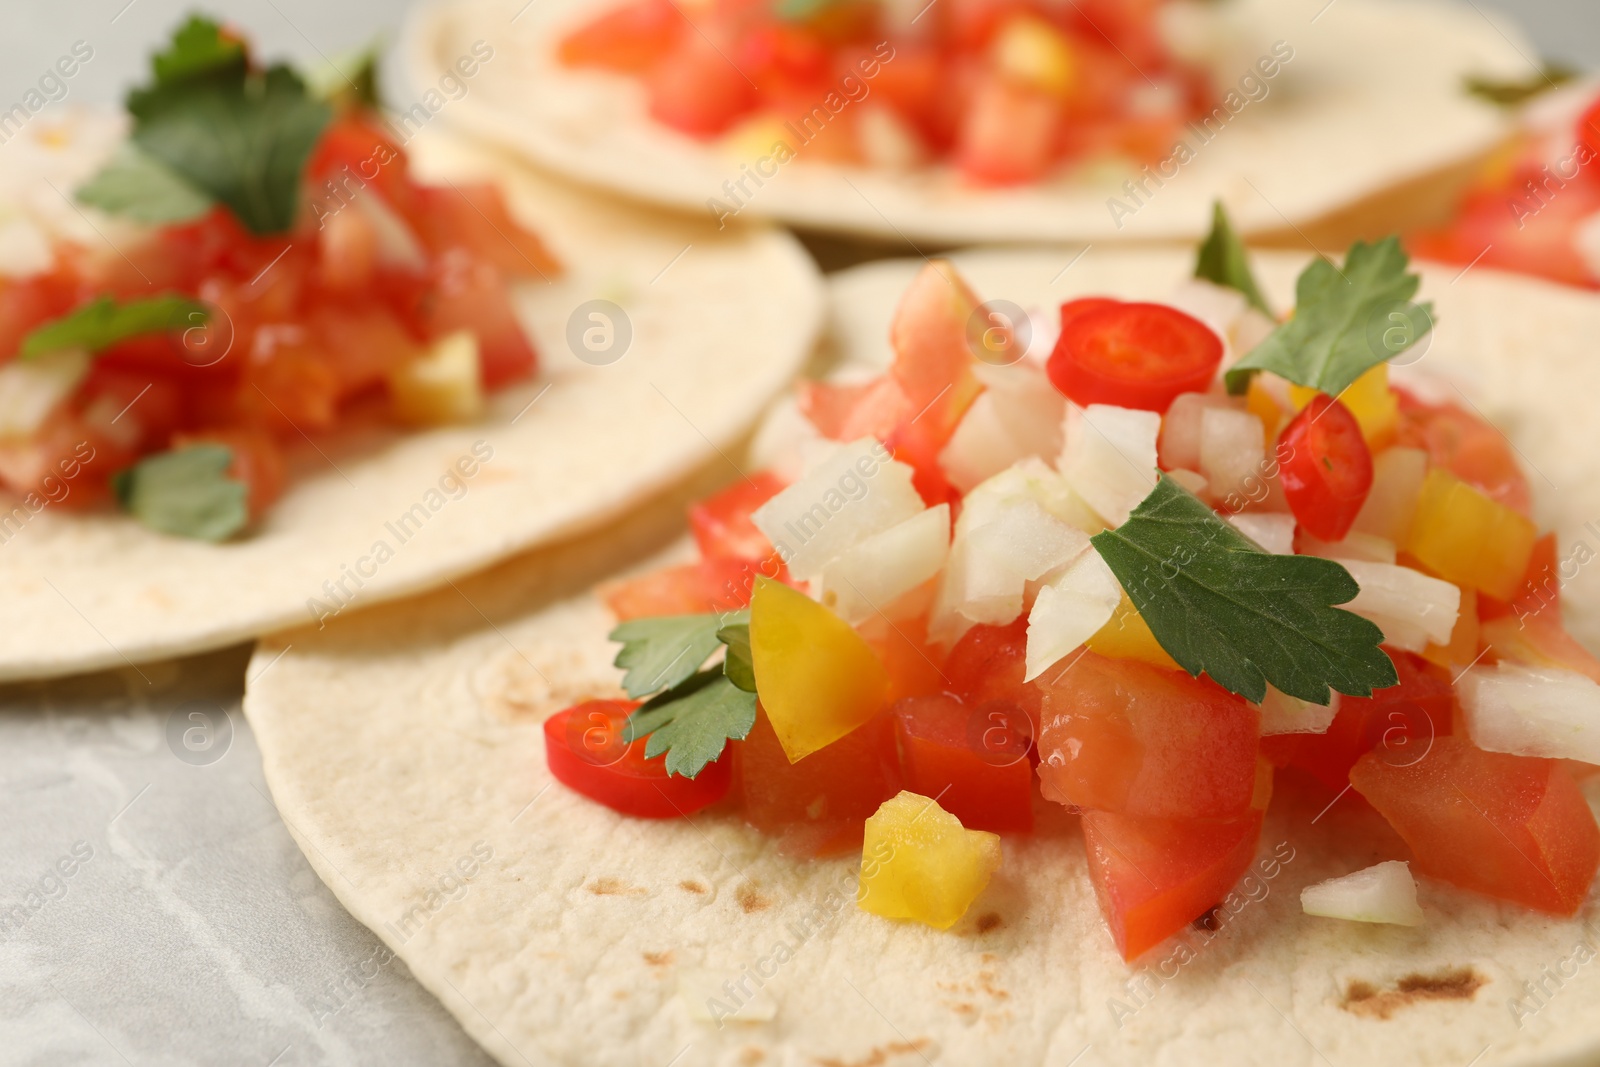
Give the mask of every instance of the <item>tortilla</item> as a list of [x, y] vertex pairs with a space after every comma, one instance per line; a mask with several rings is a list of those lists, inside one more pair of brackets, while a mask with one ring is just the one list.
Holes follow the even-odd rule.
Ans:
[[[1467, 7], [1437, 2], [1243, 0], [1221, 7], [1222, 43], [1209, 53], [1221, 90], [1237, 90], [1211, 135], [1188, 134], [1141, 196], [1123, 191], [1132, 169], [1066, 176], [1046, 185], [985, 191], [963, 185], [947, 167], [905, 172], [807, 162], [804, 155], [780, 166], [678, 134], [648, 119], [641, 87], [631, 78], [562, 67], [553, 46], [572, 25], [598, 12], [594, 0], [464, 0], [419, 8], [407, 28], [401, 52], [414, 85], [427, 88], [483, 41], [510, 57], [483, 64], [469, 93], [449, 103], [449, 120], [588, 184], [718, 219], [727, 208], [800, 226], [912, 242], [1198, 240], [1212, 199], [1222, 199], [1242, 233], [1294, 237], [1319, 219], [1362, 209], [1343, 223], [1382, 233], [1414, 221], [1419, 188], [1432, 212], [1443, 211], [1480, 160], [1512, 129], [1504, 112], [1464, 92], [1466, 74], [1526, 76], [1533, 49], [1517, 31]], [[1280, 40], [1295, 56], [1265, 81], [1254, 66]], [[741, 163], [778, 174], [740, 192], [724, 183], [745, 181]], [[1376, 203], [1377, 194], [1401, 186], [1396, 204]], [[1238, 93], [1239, 80], [1253, 73], [1259, 86]], [[872, 105], [869, 85], [854, 107]]]
[[[167, 537], [112, 511], [31, 510], [14, 499], [0, 507], [0, 629], [0, 681], [65, 674], [198, 652], [436, 586], [536, 545], [600, 525], [710, 460], [740, 435], [810, 353], [821, 314], [822, 290], [815, 266], [789, 234], [749, 225], [725, 229], [620, 204], [428, 130], [411, 143], [423, 177], [487, 173], [504, 179], [511, 205], [550, 246], [566, 270], [553, 284], [532, 283], [517, 296], [542, 361], [539, 377], [490, 395], [488, 412], [475, 423], [417, 432], [375, 429], [302, 444], [292, 457], [290, 487], [255, 531], [221, 545]], [[611, 336], [590, 338], [600, 352], [581, 363], [584, 330], [607, 328], [583, 307], [590, 300], [609, 300], [625, 312]]]
[[[502, 1064], [654, 1067], [741, 1064], [1001, 1065], [1288, 1064], [1524, 1065], [1590, 1062], [1600, 1053], [1600, 969], [1582, 920], [1555, 920], [1422, 879], [1423, 927], [1385, 927], [1306, 917], [1298, 909], [1301, 886], [1373, 863], [1371, 852], [1337, 839], [1363, 810], [1348, 799], [1321, 813], [1287, 793], [1270, 815], [1252, 875], [1231, 899], [1217, 935], [1197, 929], [1129, 967], [1116, 953], [1093, 898], [1076, 821], [1042, 800], [1037, 834], [1004, 840], [1004, 866], [963, 919], [947, 933], [862, 913], [852, 902], [859, 857], [795, 862], [727, 810], [666, 823], [623, 818], [553, 782], [546, 770], [539, 721], [578, 698], [617, 692], [608, 613], [583, 588], [622, 561], [635, 567], [682, 526], [679, 508], [703, 488], [691, 486], [653, 504], [607, 538], [546, 549], [441, 593], [261, 642], [244, 702], [277, 806], [314, 867], [356, 917], [371, 926]], [[1600, 456], [1571, 447], [1598, 373], [1586, 348], [1600, 326], [1600, 301], [1577, 292], [1475, 270], [1460, 278], [1426, 268], [1423, 295], [1436, 300], [1440, 330], [1422, 363], [1463, 376], [1557, 490], [1539, 483], [1540, 514], [1571, 544], [1598, 538], [1583, 522], [1600, 513]], [[980, 296], [1038, 306], [1094, 291], [1159, 299], [1190, 269], [1189, 254], [1096, 250], [1063, 275], [1074, 250], [962, 254], [955, 262]], [[889, 313], [921, 263], [900, 261], [848, 271], [833, 282], [831, 336], [840, 359], [882, 363]], [[1600, 639], [1600, 581], [1586, 570], [1566, 589], [1576, 632]], [[1300, 263], [1279, 254], [1256, 262], [1270, 295], [1285, 307]], [[743, 1001], [738, 1018], [710, 1019]], [[1546, 984], [1535, 1001], [1523, 982]]]

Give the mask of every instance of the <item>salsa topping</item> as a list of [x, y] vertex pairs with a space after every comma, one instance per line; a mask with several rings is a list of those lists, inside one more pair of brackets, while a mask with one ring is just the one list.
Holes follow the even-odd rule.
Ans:
[[[967, 326], [981, 304], [948, 262], [927, 265], [908, 288], [890, 326], [894, 360], [877, 380], [801, 385], [806, 426], [766, 470], [692, 509], [699, 561], [607, 586], [627, 692], [651, 703], [619, 705], [578, 733], [571, 708], [546, 725], [552, 773], [588, 796], [628, 813], [642, 760], [685, 813], [719, 798], [798, 857], [862, 850], [858, 902], [865, 911], [946, 929], [964, 921], [1003, 858], [997, 835], [1030, 833], [1043, 804], [1078, 816], [1090, 878], [1115, 948], [1129, 961], [1215, 914], [1256, 860], [1263, 819], [1279, 792], [1293, 792], [1324, 812], [1352, 792], [1389, 828], [1371, 839], [1372, 866], [1306, 889], [1303, 921], [1427, 922], [1412, 874], [1561, 916], [1582, 908], [1600, 865], [1600, 829], [1574, 777], [1599, 756], [1600, 663], [1564, 629], [1556, 543], [1528, 518], [1530, 495], [1506, 438], [1469, 411], [1423, 402], [1389, 380], [1386, 345], [1365, 348], [1367, 319], [1410, 305], [1419, 283], [1394, 240], [1354, 247], [1340, 269], [1318, 260], [1301, 275], [1293, 317], [1277, 326], [1221, 209], [1195, 272], [1170, 305], [1091, 296], [1064, 303], [1052, 354], [997, 366]], [[615, 762], [581, 758], [583, 736], [613, 755], [649, 734], [649, 746]], [[1117, 395], [1082, 392], [1084, 365], [1119, 383]], [[1296, 854], [1287, 840], [1274, 849], [1273, 872]]]

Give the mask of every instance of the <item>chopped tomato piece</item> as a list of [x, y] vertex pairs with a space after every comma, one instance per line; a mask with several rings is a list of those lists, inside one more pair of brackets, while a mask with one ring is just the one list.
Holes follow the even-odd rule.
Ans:
[[54, 271], [48, 273], [17, 279], [0, 277], [0, 360], [8, 360], [16, 354], [27, 335], [37, 327], [70, 311], [78, 301], [78, 282], [64, 272]]
[[1030, 736], [1037, 737], [1041, 714], [1043, 691], [1038, 683], [1024, 683], [1027, 619], [1023, 617], [1004, 627], [982, 625], [972, 626], [951, 649], [942, 669], [949, 691], [973, 708], [992, 705], [1013, 706], [1025, 714], [1034, 728]]
[[884, 440], [891, 435], [896, 427], [916, 414], [900, 385], [893, 377], [886, 375], [865, 383], [843, 384], [809, 381], [800, 383], [797, 403], [800, 410], [824, 438], [851, 442], [867, 435]]
[[947, 260], [934, 260], [920, 271], [899, 301], [891, 326], [891, 341], [895, 354], [890, 373], [907, 398], [911, 423], [929, 422], [922, 431], [930, 441], [945, 442], [982, 388], [972, 371], [974, 357], [969, 331], [980, 301]]
[[1233, 818], [1249, 810], [1256, 785], [1259, 730], [1258, 713], [1238, 697], [1211, 682], [1132, 660], [1112, 660], [1087, 651], [1045, 687], [1039, 737], [1041, 790], [1045, 798], [1082, 809], [1171, 818]]
[[1259, 812], [1228, 821], [1213, 822], [1139, 817], [1097, 811], [1085, 812], [1082, 821], [1090, 876], [1103, 914], [1123, 959], [1132, 961], [1222, 902], [1253, 860], [1262, 820]]
[[912, 468], [912, 484], [926, 505], [932, 507], [947, 503], [953, 505], [959, 500], [960, 494], [950, 483], [938, 458], [948, 440], [933, 423], [916, 420], [902, 425], [885, 439], [884, 445], [894, 459]]
[[563, 62], [575, 66], [596, 66], [619, 71], [642, 72], [669, 51], [687, 25], [675, 5], [668, 0], [635, 0], [607, 11], [569, 33], [558, 45], [558, 55]]
[[553, 776], [567, 787], [623, 814], [645, 818], [670, 818], [687, 816], [721, 800], [731, 786], [731, 760], [723, 758], [709, 764], [693, 779], [666, 773], [664, 756], [645, 758], [646, 738], [625, 742], [623, 731], [629, 714], [639, 703], [619, 700], [591, 700], [560, 711], [545, 721], [543, 730], [547, 764]]
[[746, 819], [762, 832], [783, 837], [788, 849], [799, 854], [824, 855], [859, 847], [864, 820], [899, 789], [895, 764], [892, 721], [883, 714], [798, 762], [791, 764], [763, 709], [759, 709], [756, 723], [745, 740], [735, 746], [739, 794]]
[[478, 336], [481, 374], [484, 386], [491, 389], [531, 374], [537, 366], [537, 356], [517, 317], [508, 294], [502, 272], [492, 264], [477, 259], [458, 247], [440, 255], [435, 273], [436, 287], [420, 320], [427, 337], [440, 337], [458, 330], [469, 330]]
[[1375, 752], [1362, 757], [1350, 773], [1351, 783], [1394, 827], [1412, 849], [1419, 871], [1467, 889], [1557, 915], [1574, 915], [1586, 899], [1600, 860], [1600, 829], [1580, 789], [1559, 761], [1481, 751], [1461, 737], [1440, 737], [1425, 758], [1407, 766], [1386, 762]]
[[1032, 829], [1032, 768], [1028, 757], [1032, 747], [1032, 723], [1012, 704], [991, 704], [969, 707], [950, 695], [944, 694], [903, 700], [892, 709], [904, 789], [936, 799], [942, 809], [956, 816], [964, 827], [1000, 832], [1025, 831]]
[[1277, 765], [1302, 769], [1331, 789], [1342, 790], [1349, 784], [1350, 770], [1364, 753], [1375, 752], [1385, 761], [1398, 764], [1421, 760], [1438, 737], [1452, 734], [1456, 703], [1450, 672], [1416, 655], [1392, 649], [1386, 650], [1396, 667], [1399, 683], [1365, 698], [1340, 696], [1339, 710], [1328, 730], [1322, 734], [1284, 734], [1263, 739], [1263, 750]]
[[437, 255], [452, 247], [464, 248], [480, 260], [513, 277], [549, 277], [559, 272], [559, 265], [539, 237], [528, 230], [512, 215], [498, 186], [485, 183], [457, 183], [452, 186], [418, 188], [416, 192], [419, 203], [419, 235]]
[[699, 562], [667, 568], [640, 576], [602, 584], [600, 596], [620, 621], [638, 618], [729, 611], [748, 606], [756, 578], [763, 575], [762, 565], [750, 561], [713, 557]]
[[1330, 542], [1342, 540], [1353, 524], [1372, 486], [1373, 462], [1359, 422], [1341, 402], [1324, 394], [1318, 394], [1291, 420], [1279, 438], [1278, 453], [1281, 486], [1297, 522], [1314, 537]]
[[892, 620], [886, 617], [875, 615], [857, 627], [858, 631], [882, 663], [889, 679], [888, 702], [892, 704], [908, 697], [933, 695], [949, 687], [949, 683], [939, 664], [943, 653], [929, 642], [927, 636], [928, 617], [924, 615], [911, 619]]
[[1223, 355], [1222, 341], [1206, 324], [1167, 305], [1109, 302], [1102, 307], [1063, 309], [1063, 328], [1046, 367], [1057, 389], [1078, 405], [1102, 404], [1164, 412], [1181, 392], [1205, 392], [1215, 375]]
[[1516, 618], [1504, 617], [1482, 624], [1480, 638], [1492, 657], [1500, 661], [1554, 667], [1581, 673], [1600, 683], [1600, 661], [1568, 632], [1558, 614], [1538, 613]]
[[1537, 539], [1530, 554], [1522, 585], [1509, 603], [1485, 595], [1479, 598], [1479, 615], [1484, 622], [1514, 614], [1519, 618], [1548, 612], [1558, 619], [1561, 615], [1560, 588], [1561, 584], [1560, 573], [1561, 565], [1557, 535], [1552, 532]]
[[647, 75], [650, 116], [658, 121], [681, 132], [700, 137], [710, 137], [726, 131], [747, 108], [756, 89], [751, 81], [705, 38], [697, 32], [681, 36], [671, 51], [653, 65]]
[[992, 75], [979, 85], [967, 108], [956, 149], [956, 164], [963, 176], [976, 184], [995, 186], [1016, 185], [1036, 181], [1047, 173], [1058, 156], [1057, 148], [1062, 112], [1060, 100], [1048, 92], [1014, 84], [1000, 75]]
[[1428, 452], [1432, 466], [1441, 467], [1498, 502], [1524, 515], [1530, 512], [1531, 496], [1527, 481], [1516, 455], [1505, 435], [1490, 423], [1454, 405], [1426, 405], [1397, 388], [1401, 410], [1398, 443], [1403, 446], [1423, 449]]
[[761, 561], [773, 556], [774, 549], [770, 541], [751, 521], [750, 515], [785, 486], [784, 481], [769, 471], [761, 471], [692, 506], [689, 511], [690, 527], [702, 556]]

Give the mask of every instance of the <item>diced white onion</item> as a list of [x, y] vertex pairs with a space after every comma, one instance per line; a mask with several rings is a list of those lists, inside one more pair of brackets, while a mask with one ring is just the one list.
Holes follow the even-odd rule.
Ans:
[[1246, 355], [1260, 344], [1277, 328], [1278, 324], [1255, 308], [1247, 308], [1234, 323], [1230, 338], [1234, 352], [1241, 356]]
[[1269, 553], [1283, 555], [1293, 554], [1296, 524], [1292, 515], [1273, 513], [1236, 513], [1227, 516], [1228, 521], [1236, 528]]
[[1196, 496], [1204, 498], [1208, 485], [1207, 478], [1195, 471], [1182, 468], [1175, 468], [1166, 472], [1169, 477], [1187, 491]]
[[1320, 705], [1286, 694], [1269, 685], [1266, 696], [1257, 707], [1260, 713], [1260, 732], [1262, 736], [1303, 733], [1318, 734], [1326, 733], [1338, 712], [1340, 694], [1331, 691], [1329, 704]]
[[1386, 642], [1407, 651], [1422, 652], [1429, 643], [1448, 644], [1459, 613], [1461, 594], [1457, 586], [1406, 567], [1364, 561], [1346, 560], [1341, 562], [1361, 588], [1355, 599], [1340, 607], [1371, 620], [1383, 629]]
[[1392, 541], [1370, 534], [1352, 531], [1340, 542], [1324, 542], [1303, 534], [1300, 541], [1300, 554], [1317, 556], [1342, 561], [1363, 561], [1389, 564], [1394, 565], [1398, 555], [1396, 546]]
[[891, 107], [869, 104], [858, 111], [857, 138], [864, 161], [871, 167], [888, 170], [904, 170], [914, 167], [924, 160], [926, 153], [921, 139], [913, 128]]
[[77, 387], [87, 373], [91, 357], [85, 349], [71, 348], [26, 359], [18, 357], [0, 367], [0, 439], [25, 439], [31, 437], [52, 413]]
[[1573, 759], [1600, 764], [1600, 686], [1583, 674], [1552, 667], [1527, 667], [1503, 662], [1495, 667], [1473, 667], [1456, 685], [1469, 733], [1476, 746], [1487, 750], [1527, 756]]
[[813, 423], [802, 414], [793, 395], [785, 395], [774, 402], [758, 427], [748, 449], [749, 469], [770, 470], [787, 482], [798, 481], [807, 469], [806, 452], [823, 439]]
[[1181, 283], [1170, 293], [1166, 303], [1198, 320], [1207, 326], [1231, 347], [1231, 336], [1236, 323], [1248, 307], [1245, 296], [1237, 290], [1219, 285], [1200, 278], [1190, 278]]
[[384, 200], [382, 196], [369, 190], [363, 190], [355, 195], [351, 202], [355, 208], [373, 228], [376, 238], [377, 257], [380, 263], [416, 271], [427, 269], [427, 257], [420, 242], [409, 226]]
[[1244, 410], [1241, 402], [1225, 396], [1206, 393], [1183, 393], [1175, 398], [1162, 418], [1162, 424], [1158, 439], [1158, 454], [1161, 465], [1166, 469], [1181, 468], [1200, 471], [1201, 421], [1204, 412], [1211, 409]]
[[1405, 861], [1386, 861], [1356, 872], [1305, 887], [1301, 893], [1302, 910], [1309, 915], [1363, 922], [1415, 926], [1423, 924], [1424, 915], [1417, 901], [1416, 884]]
[[1260, 419], [1252, 413], [1224, 408], [1209, 408], [1201, 414], [1199, 472], [1207, 478], [1211, 497], [1219, 500], [1244, 491], [1253, 480], [1263, 476], [1265, 455], [1264, 432]]
[[1096, 550], [1091, 545], [1039, 591], [1029, 616], [1025, 662], [1025, 681], [1031, 681], [1082, 644], [1109, 621], [1121, 599], [1122, 591], [1117, 579]]
[[874, 534], [884, 531], [924, 511], [924, 503], [912, 484], [912, 468], [892, 459], [882, 444], [870, 437], [837, 447], [802, 478], [779, 493], [752, 514], [752, 522], [769, 538], [794, 577], [807, 581], [816, 578], [828, 562]]
[[1056, 457], [1061, 451], [1065, 400], [1050, 384], [1044, 372], [1030, 364], [1020, 363], [1005, 367], [992, 367], [979, 363], [979, 375], [988, 387], [970, 406], [940, 456], [940, 465], [953, 485], [964, 493], [1025, 457], [1034, 456]]
[[1419, 449], [1392, 447], [1378, 454], [1373, 461], [1373, 481], [1367, 497], [1352, 526], [1353, 530], [1378, 536], [1397, 544], [1403, 543], [1409, 530], [1428, 463], [1427, 453]]
[[818, 600], [854, 626], [880, 613], [894, 614], [893, 607], [900, 598], [937, 575], [944, 566], [950, 541], [950, 510], [948, 504], [941, 504], [867, 538], [827, 563], [823, 568], [817, 586]]
[[1022, 613], [1027, 583], [1072, 560], [1089, 546], [1088, 535], [1048, 513], [1035, 501], [1024, 497], [1009, 504], [991, 521], [959, 537], [953, 549], [963, 557], [960, 582], [951, 582], [947, 603], [971, 622], [1004, 626]]
[[962, 502], [962, 510], [955, 527], [956, 537], [992, 521], [1007, 504], [1018, 499], [1032, 499], [1052, 515], [1088, 533], [1095, 533], [1105, 528], [1105, 524], [1073, 490], [1064, 477], [1037, 457], [1028, 457], [991, 477], [967, 493]]
[[1068, 404], [1064, 450], [1059, 468], [1071, 486], [1101, 518], [1114, 526], [1121, 525], [1150, 492], [1157, 479], [1157, 439], [1162, 421], [1157, 413], [1103, 405], [1091, 405], [1086, 408]]

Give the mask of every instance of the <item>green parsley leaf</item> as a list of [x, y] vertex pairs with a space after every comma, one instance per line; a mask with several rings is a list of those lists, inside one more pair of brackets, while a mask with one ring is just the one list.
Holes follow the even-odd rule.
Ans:
[[31, 331], [22, 342], [19, 354], [25, 359], [69, 348], [84, 348], [92, 352], [97, 352], [129, 338], [147, 334], [189, 329], [207, 322], [211, 313], [205, 304], [183, 297], [168, 295], [120, 303], [110, 296], [103, 296]]
[[167, 166], [146, 154], [130, 143], [125, 143], [102, 169], [75, 192], [81, 202], [111, 214], [125, 216], [142, 223], [156, 225], [188, 221], [203, 215], [212, 208], [214, 201]]
[[748, 621], [748, 611], [723, 616], [715, 614], [683, 615], [635, 619], [620, 624], [609, 634], [610, 640], [624, 644], [613, 663], [626, 671], [623, 682], [624, 689], [631, 698], [639, 699], [662, 690], [674, 688], [694, 674], [721, 643], [718, 632], [722, 626]]
[[217, 23], [198, 15], [192, 15], [174, 34], [172, 41], [165, 50], [154, 55], [151, 62], [156, 84], [173, 84], [196, 78], [236, 72], [242, 76], [249, 60], [244, 44], [237, 39], [224, 34]]
[[842, 0], [777, 0], [773, 11], [779, 19], [792, 22], [805, 22]]
[[1464, 80], [1466, 90], [1470, 94], [1504, 107], [1515, 107], [1537, 96], [1571, 82], [1580, 73], [1577, 69], [1558, 62], [1545, 62], [1539, 71], [1522, 80], [1498, 79], [1469, 75]]
[[381, 106], [378, 89], [380, 45], [376, 42], [364, 48], [352, 50], [337, 55], [320, 67], [307, 73], [307, 85], [317, 97], [335, 105], [376, 110]]
[[717, 668], [698, 673], [678, 687], [656, 697], [633, 713], [625, 728], [624, 739], [630, 742], [647, 734], [650, 738], [644, 753], [648, 759], [666, 753], [665, 768], [668, 773], [693, 778], [709, 763], [721, 757], [727, 741], [746, 738], [756, 719], [757, 694], [740, 688]]
[[1360, 588], [1339, 563], [1318, 557], [1268, 554], [1164, 473], [1154, 489], [1121, 527], [1095, 535], [1092, 541], [1163, 648], [1193, 677], [1203, 672], [1229, 690], [1259, 704], [1269, 683], [1288, 695], [1321, 704], [1328, 703], [1330, 689], [1361, 698], [1399, 682], [1393, 663], [1380, 647], [1383, 632], [1370, 621], [1333, 606], [1353, 600]]
[[1229, 392], [1242, 394], [1254, 372], [1266, 369], [1298, 384], [1337, 396], [1363, 373], [1406, 349], [1432, 328], [1432, 304], [1411, 305], [1420, 285], [1419, 276], [1407, 272], [1408, 258], [1393, 235], [1373, 245], [1358, 241], [1349, 251], [1342, 271], [1326, 260], [1318, 259], [1304, 270], [1297, 281], [1295, 314], [1225, 374]]
[[1234, 230], [1221, 202], [1217, 200], [1214, 204], [1212, 230], [1198, 250], [1194, 276], [1226, 288], [1234, 289], [1245, 296], [1250, 306], [1271, 318], [1275, 317], [1259, 288], [1250, 267], [1246, 249]]
[[213, 542], [222, 542], [244, 528], [248, 521], [247, 486], [225, 475], [233, 460], [232, 450], [218, 445], [200, 444], [151, 456], [112, 477], [112, 485], [121, 506], [142, 524], [164, 533]]
[[724, 664], [724, 672], [731, 682], [743, 690], [754, 693], [756, 689], [748, 622], [725, 626], [718, 630], [717, 637], [727, 648]]

